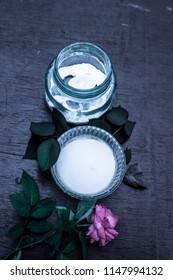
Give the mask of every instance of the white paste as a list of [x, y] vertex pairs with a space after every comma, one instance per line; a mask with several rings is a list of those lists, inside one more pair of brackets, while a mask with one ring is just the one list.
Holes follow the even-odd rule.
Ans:
[[77, 89], [90, 89], [101, 84], [105, 79], [105, 74], [91, 64], [87, 63], [80, 63], [82, 64], [77, 64], [65, 67], [63, 67], [59, 68], [59, 75], [60, 75], [62, 79], [64, 79], [69, 76], [72, 76], [67, 83], [71, 86]]
[[84, 137], [80, 137], [80, 139], [74, 140], [61, 149], [61, 151], [56, 165], [57, 171], [62, 181], [71, 191], [82, 194], [94, 194], [104, 190], [110, 183], [113, 178], [117, 168], [117, 163], [112, 151], [110, 147], [103, 141]]

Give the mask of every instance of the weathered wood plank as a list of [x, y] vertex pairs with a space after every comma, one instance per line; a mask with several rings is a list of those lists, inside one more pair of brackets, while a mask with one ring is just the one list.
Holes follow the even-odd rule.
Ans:
[[[173, 5], [167, 0], [152, 1], [107, 0], [89, 1], [85, 0], [51, 1], [46, 0], [34, 1], [0, 0], [0, 71], [1, 75], [0, 82], [0, 187], [0, 257], [5, 256], [14, 244], [5, 234], [11, 225], [17, 220], [17, 216], [13, 211], [8, 198], [10, 193], [21, 191], [21, 186], [15, 183], [15, 178], [20, 177], [24, 168], [37, 180], [43, 197], [54, 196], [58, 204], [65, 205], [69, 202], [75, 207], [76, 200], [68, 197], [57, 188], [49, 174], [41, 174], [36, 162], [22, 159], [30, 135], [29, 128], [31, 121], [47, 120], [51, 117], [44, 101], [44, 76], [47, 66], [56, 54], [66, 45], [78, 41], [89, 41], [98, 45], [105, 49], [109, 55], [116, 72], [118, 81], [117, 94], [114, 104], [124, 106], [129, 110], [131, 119], [138, 121], [132, 137], [127, 145], [132, 148], [133, 155], [132, 162], [137, 162], [141, 165], [148, 183], [148, 189], [144, 191], [138, 191], [123, 185], [112, 195], [100, 201], [121, 217], [117, 227], [120, 236], [104, 248], [92, 246], [89, 252], [89, 259], [173, 259], [173, 194], [172, 163], [173, 154], [172, 149], [173, 97], [172, 93], [173, 30], [172, 20], [173, 14]], [[52, 257], [47, 255], [46, 249], [39, 247], [33, 252], [25, 251], [24, 259], [47, 259]]]

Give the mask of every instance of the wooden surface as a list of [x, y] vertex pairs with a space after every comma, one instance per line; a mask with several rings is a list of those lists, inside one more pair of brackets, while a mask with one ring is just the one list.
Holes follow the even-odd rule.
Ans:
[[[76, 200], [69, 197], [57, 188], [50, 175], [41, 173], [36, 162], [22, 159], [30, 136], [29, 127], [31, 121], [40, 121], [49, 120], [50, 115], [44, 100], [44, 76], [47, 66], [56, 54], [68, 44], [80, 41], [87, 41], [96, 44], [105, 49], [110, 57], [118, 79], [117, 95], [113, 105], [120, 104], [129, 110], [131, 120], [138, 121], [132, 136], [126, 146], [131, 147], [133, 154], [132, 163], [138, 162], [141, 166], [148, 184], [147, 190], [143, 191], [135, 190], [122, 184], [120, 188], [110, 196], [100, 201], [120, 217], [117, 229], [119, 236], [104, 248], [94, 246], [90, 247], [88, 259], [173, 259], [173, 170], [172, 163], [173, 151], [172, 146], [173, 138], [173, 3], [169, 0], [140, 0], [105, 0], [69, 0], [65, 1], [53, 0], [27, 0], [0, 0], [0, 243], [0, 258], [8, 253], [15, 244], [9, 238], [5, 237], [6, 232], [18, 219], [9, 201], [9, 194], [21, 191], [21, 186], [15, 183], [15, 179], [21, 176], [23, 168], [37, 180], [42, 196], [55, 196], [58, 205], [76, 204]], [[23, 259], [45, 259], [50, 258], [45, 249], [39, 247], [32, 251], [25, 251]]]

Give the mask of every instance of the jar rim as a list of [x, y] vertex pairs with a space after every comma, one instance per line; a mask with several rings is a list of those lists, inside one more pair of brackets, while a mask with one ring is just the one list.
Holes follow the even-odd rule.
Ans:
[[61, 148], [72, 141], [85, 137], [102, 141], [110, 147], [112, 151], [113, 155], [116, 160], [117, 164], [117, 169], [113, 177], [108, 186], [104, 189], [95, 193], [90, 194], [90, 193], [85, 194], [77, 192], [72, 189], [65, 184], [61, 179], [56, 169], [57, 161], [51, 168], [51, 173], [55, 182], [59, 187], [63, 191], [67, 194], [78, 199], [84, 199], [88, 200], [95, 199], [100, 199], [109, 195], [113, 192], [119, 187], [123, 180], [125, 174], [126, 168], [126, 162], [124, 152], [122, 147], [119, 143], [111, 134], [104, 130], [100, 128], [88, 125], [75, 127], [67, 131], [59, 137], [57, 141], [59, 142]]
[[[106, 89], [109, 84], [111, 78], [112, 72], [112, 65], [110, 60], [106, 52], [101, 48], [94, 44], [87, 42], [78, 42], [69, 45], [63, 48], [55, 58], [55, 62], [54, 60], [55, 65], [54, 72], [54, 76], [57, 81], [61, 87], [65, 87], [66, 91], [70, 95], [74, 97], [88, 98], [93, 97], [98, 95]], [[61, 77], [58, 70], [58, 64], [60, 59], [63, 55], [65, 53], [71, 49], [75, 49], [76, 48], [80, 48], [81, 52], [83, 50], [92, 49], [99, 52], [99, 54], [103, 57], [106, 62], [104, 66], [106, 65], [108, 72], [107, 70], [106, 76], [103, 82], [96, 87], [87, 89], [80, 89], [73, 87], [68, 84], [65, 84], [63, 79]]]

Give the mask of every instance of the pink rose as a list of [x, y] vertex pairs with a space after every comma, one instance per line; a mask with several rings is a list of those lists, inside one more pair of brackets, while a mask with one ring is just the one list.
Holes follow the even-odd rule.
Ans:
[[114, 215], [111, 211], [102, 205], [96, 205], [94, 209], [90, 215], [88, 216], [87, 221], [92, 224], [89, 227], [86, 235], [91, 238], [89, 243], [98, 242], [100, 246], [104, 246], [118, 235], [118, 233], [114, 228], [119, 220], [118, 216]]

